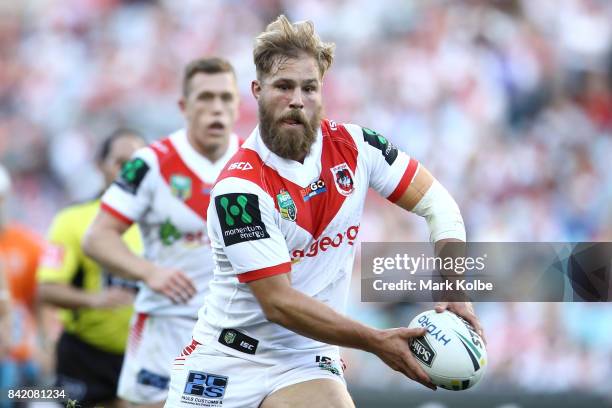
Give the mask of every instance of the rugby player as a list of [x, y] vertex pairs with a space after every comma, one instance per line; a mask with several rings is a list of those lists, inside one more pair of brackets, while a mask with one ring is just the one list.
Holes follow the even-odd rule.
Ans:
[[[213, 183], [229, 159], [239, 148], [239, 139], [232, 131], [237, 117], [239, 101], [236, 76], [230, 63], [220, 58], [203, 58], [191, 62], [184, 70], [182, 97], [178, 103], [186, 121], [186, 127], [138, 151], [102, 198], [102, 207], [84, 240], [85, 252], [121, 276], [139, 280], [142, 284], [135, 303], [136, 314], [133, 320], [126, 355], [119, 382], [118, 395], [123, 399], [140, 406], [161, 406], [166, 399], [172, 361], [190, 340], [198, 309], [203, 304], [213, 272], [212, 254], [206, 229], [206, 212]], [[129, 251], [119, 237], [134, 222], [138, 223], [143, 234], [145, 257], [138, 257]]]
[[[208, 227], [216, 265], [205, 307], [200, 310], [191, 345], [174, 365], [166, 407], [353, 407], [339, 360], [339, 346], [355, 348], [374, 353], [390, 367], [431, 388], [435, 387], [410, 353], [408, 342], [412, 337], [424, 335], [425, 330], [402, 328], [379, 330], [362, 324], [343, 315], [366, 192], [369, 186], [395, 204], [426, 218], [434, 244], [439, 249], [450, 241], [465, 241], [465, 229], [457, 204], [442, 185], [417, 161], [400, 151], [381, 135], [371, 129], [322, 119], [322, 80], [333, 59], [333, 44], [321, 42], [311, 22], [292, 24], [282, 15], [256, 38], [254, 52], [257, 79], [252, 82], [252, 92], [259, 106], [259, 124], [221, 174], [213, 190], [208, 211]], [[480, 331], [478, 320], [467, 303], [440, 303], [436, 309], [450, 309], [465, 317]]]
[[[84, 254], [81, 245], [82, 237], [100, 208], [100, 197], [92, 200], [67, 207], [57, 214], [48, 233], [48, 242], [37, 271], [39, 297], [42, 302], [61, 308], [63, 331], [56, 347], [56, 386], [66, 391], [66, 397], [77, 401], [83, 406], [103, 405], [110, 406], [121, 406], [116, 397], [116, 391], [127, 339], [135, 292], [134, 283], [118, 279]], [[101, 145], [97, 158], [98, 166], [104, 178], [105, 188], [109, 186], [135, 151], [145, 145], [144, 139], [135, 131], [127, 129], [118, 129], [105, 139]], [[138, 230], [135, 226], [126, 231], [123, 238], [132, 251], [136, 253], [141, 251], [142, 246]]]
[[36, 233], [25, 226], [10, 219], [8, 203], [12, 193], [12, 184], [9, 172], [0, 164], [0, 268], [5, 277], [6, 289], [2, 291], [1, 301], [10, 309], [10, 314], [3, 324], [12, 323], [8, 331], [4, 331], [0, 336], [4, 353], [0, 359], [0, 389], [15, 389], [19, 387], [34, 385], [50, 367], [51, 362], [45, 353], [48, 343], [42, 326], [44, 314], [36, 297], [36, 270], [43, 248], [43, 241]]

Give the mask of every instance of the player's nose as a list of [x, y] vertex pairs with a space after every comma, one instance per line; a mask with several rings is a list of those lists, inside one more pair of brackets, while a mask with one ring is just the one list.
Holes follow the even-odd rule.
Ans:
[[213, 114], [221, 114], [223, 111], [223, 104], [221, 98], [216, 97], [216, 98], [213, 99], [211, 107], [211, 110]]
[[302, 95], [302, 91], [299, 87], [295, 87], [291, 96], [291, 98], [289, 106], [293, 109], [303, 109], [304, 107]]

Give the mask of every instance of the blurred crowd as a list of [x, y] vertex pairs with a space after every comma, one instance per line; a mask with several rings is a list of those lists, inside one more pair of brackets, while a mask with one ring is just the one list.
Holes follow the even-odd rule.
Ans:
[[[39, 233], [44, 233], [54, 212], [66, 203], [94, 196], [102, 184], [91, 156], [101, 138], [120, 125], [135, 128], [153, 140], [183, 125], [177, 104], [181, 71], [186, 62], [200, 55], [217, 54], [227, 57], [236, 67], [242, 100], [237, 132], [246, 137], [256, 122], [256, 106], [249, 90], [253, 78], [252, 41], [271, 19], [282, 13], [295, 20], [312, 19], [323, 40], [336, 42], [336, 59], [325, 81], [324, 94], [327, 117], [343, 122], [352, 122], [377, 130], [428, 167], [456, 198], [464, 216], [470, 241], [612, 241], [612, 3], [604, 0], [469, 0], [445, 1], [391, 0], [387, 1], [191, 0], [33, 0], [0, 3], [0, 161], [12, 171], [13, 195], [8, 207], [11, 215]], [[611, 392], [603, 379], [612, 377], [612, 343], [599, 334], [612, 331], [612, 307], [608, 304], [484, 304], [477, 307], [489, 334], [490, 372], [486, 380], [490, 387], [515, 387], [531, 391], [585, 390], [591, 392]], [[366, 209], [361, 238], [365, 241], [427, 240], [427, 228], [422, 220], [395, 210], [378, 211], [384, 200], [373, 198]], [[420, 309], [415, 306], [396, 307], [359, 304], [358, 272], [350, 310], [355, 317], [377, 326], [406, 324]], [[368, 386], [358, 367], [379, 364], [363, 353], [350, 353], [348, 380], [361, 386]], [[388, 370], [381, 370], [380, 382], [409, 384]]]

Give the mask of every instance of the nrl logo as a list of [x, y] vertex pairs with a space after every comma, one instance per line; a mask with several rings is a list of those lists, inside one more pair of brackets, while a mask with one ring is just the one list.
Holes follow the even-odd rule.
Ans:
[[345, 162], [330, 169], [332, 173], [335, 183], [337, 189], [340, 194], [347, 196], [351, 194], [354, 190], [354, 177], [350, 168]]
[[170, 177], [170, 185], [172, 194], [179, 199], [183, 201], [188, 201], [192, 194], [192, 181], [189, 177], [179, 174], [175, 174]]
[[224, 339], [227, 344], [232, 344], [234, 341], [236, 337], [236, 333], [231, 331], [225, 332]]
[[282, 218], [286, 220], [295, 222], [297, 217], [297, 209], [295, 204], [289, 193], [283, 189], [277, 196], [277, 202], [279, 207], [279, 211]]

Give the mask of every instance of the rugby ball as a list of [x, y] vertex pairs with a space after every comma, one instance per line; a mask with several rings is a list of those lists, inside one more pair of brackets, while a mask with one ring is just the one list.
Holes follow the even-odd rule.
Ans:
[[452, 312], [446, 311], [438, 313], [434, 310], [430, 310], [417, 315], [410, 323], [408, 328], [427, 328], [427, 333], [422, 338], [415, 338], [410, 341], [411, 352], [435, 385], [450, 390], [460, 391], [472, 387], [482, 379], [487, 362], [487, 355], [483, 340], [468, 322]]

